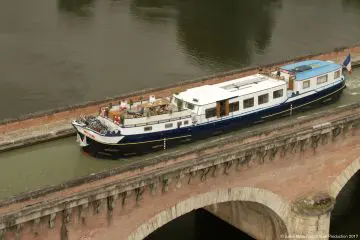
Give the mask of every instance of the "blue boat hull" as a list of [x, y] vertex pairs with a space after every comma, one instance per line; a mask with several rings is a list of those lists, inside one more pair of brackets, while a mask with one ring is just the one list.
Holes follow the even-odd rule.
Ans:
[[[291, 102], [286, 102], [277, 106], [240, 116], [202, 124], [191, 126], [187, 128], [181, 128], [164, 132], [154, 133], [150, 133], [139, 135], [127, 136], [118, 144], [102, 144], [87, 137], [88, 146], [82, 148], [83, 150], [98, 158], [115, 159], [129, 157], [133, 156], [171, 148], [183, 144], [210, 137], [258, 123], [281, 117], [288, 116], [296, 112], [302, 111], [321, 105], [327, 104], [336, 101], [340, 96], [345, 86], [345, 81], [338, 84], [308, 96], [300, 98]], [[84, 136], [79, 134], [82, 140]]]

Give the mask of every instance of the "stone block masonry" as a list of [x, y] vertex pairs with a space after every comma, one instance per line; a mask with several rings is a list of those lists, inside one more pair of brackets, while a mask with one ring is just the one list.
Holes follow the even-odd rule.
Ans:
[[[300, 235], [323, 236], [328, 235], [330, 214], [337, 192], [335, 186], [343, 186], [359, 168], [360, 150], [360, 105], [340, 114], [343, 109], [303, 124], [296, 121], [275, 127], [270, 130], [260, 130], [245, 134], [225, 137], [175, 153], [171, 156], [166, 155], [151, 164], [147, 162], [132, 169], [112, 170], [105, 173], [99, 173], [81, 180], [39, 192], [26, 194], [2, 201], [0, 205], [0, 238], [6, 239], [142, 239], [170, 221], [195, 209], [230, 202], [255, 202], [266, 207], [252, 209], [270, 209], [278, 224], [272, 232], [268, 226], [258, 236], [263, 236], [271, 231], [275, 237]], [[246, 224], [239, 225], [245, 231], [251, 231]], [[238, 223], [244, 223], [246, 219], [237, 219]], [[269, 220], [268, 224], [275, 223]]]
[[183, 82], [174, 85], [153, 89], [147, 89], [100, 101], [96, 101], [48, 111], [31, 114], [14, 119], [3, 120], [0, 124], [0, 152], [17, 148], [72, 135], [74, 132], [70, 124], [71, 120], [76, 118], [83, 114], [97, 114], [100, 106], [110, 103], [115, 103], [122, 99], [139, 99], [141, 96], [156, 95], [157, 97], [168, 96], [174, 92], [178, 92], [187, 88], [193, 87], [205, 84], [212, 84], [222, 82], [234, 78], [242, 77], [256, 73], [259, 68], [266, 69], [293, 62], [309, 59], [332, 60], [336, 62], [341, 62], [350, 51], [353, 55], [354, 65], [360, 64], [360, 45], [354, 46], [345, 48], [345, 47], [335, 49], [329, 52], [312, 54], [304, 56], [300, 56], [293, 59], [286, 59], [269, 65], [252, 67], [219, 74], [198, 79]]

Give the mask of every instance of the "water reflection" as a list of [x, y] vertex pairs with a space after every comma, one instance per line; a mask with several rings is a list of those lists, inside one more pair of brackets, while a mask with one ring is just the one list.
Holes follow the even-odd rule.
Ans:
[[274, 25], [275, 11], [278, 7], [281, 7], [281, 0], [259, 0], [240, 2], [235, 0], [231, 0], [224, 2], [213, 0], [197, 0], [177, 2], [173, 0], [134, 0], [130, 10], [139, 18], [153, 22], [165, 21], [171, 19], [177, 19], [177, 30], [178, 40], [181, 46], [188, 52], [192, 59], [204, 66], [212, 65], [214, 61], [217, 66], [221, 65], [229, 69], [246, 65], [250, 62], [252, 53], [258, 54], [262, 54], [270, 44]]
[[130, 9], [133, 14], [140, 19], [155, 23], [164, 22], [170, 19], [176, 19], [177, 15], [177, 2], [174, 0], [135, 0], [131, 2]]
[[251, 54], [254, 50], [260, 53], [264, 51], [271, 41], [272, 32], [274, 25], [274, 11], [277, 6], [281, 6], [279, 0], [269, 0], [265, 1], [259, 0], [251, 1], [240, 1], [232, 0], [224, 2], [220, 1], [195, 0], [190, 3], [187, 1], [180, 3], [180, 11], [178, 25], [179, 41], [193, 56], [194, 52], [199, 62], [208, 64], [208, 60], [215, 61], [219, 64], [227, 64], [229, 68], [237, 67], [248, 64], [251, 59]]
[[342, 3], [345, 8], [358, 8], [360, 11], [360, 1], [358, 0], [342, 0]]
[[185, 1], [180, 4], [180, 9], [178, 23], [178, 30], [179, 40], [184, 47], [193, 55], [197, 55], [197, 60], [201, 63], [210, 64], [207, 60], [216, 61], [216, 64], [226, 64], [229, 69], [236, 67], [243, 66], [249, 63], [251, 59], [251, 55], [254, 50], [258, 53], [261, 53], [268, 47], [271, 40], [276, 8], [281, 5], [279, 0], [264, 0], [244, 1], [230, 0], [225, 2], [220, 1], [196, 0], [194, 1]]
[[94, 0], [57, 0], [59, 10], [62, 11], [69, 12], [77, 15], [83, 17], [91, 16], [93, 13], [93, 6]]

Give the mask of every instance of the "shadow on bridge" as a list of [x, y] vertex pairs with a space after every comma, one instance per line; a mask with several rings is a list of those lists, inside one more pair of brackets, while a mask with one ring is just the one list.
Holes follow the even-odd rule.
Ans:
[[149, 235], [143, 240], [155, 240], [168, 239], [170, 235], [172, 240], [183, 240], [181, 239], [194, 240], [207, 239], [207, 240], [230, 239], [240, 239], [247, 240], [254, 239], [246, 234], [235, 227], [215, 216], [204, 209], [198, 209], [184, 215], [170, 222]]
[[[163, 239], [163, 236], [173, 236], [172, 239], [214, 239], [239, 237], [241, 235], [243, 240], [245, 235], [240, 231], [248, 234], [247, 239], [251, 239], [250, 235], [256, 239], [280, 239], [280, 236], [289, 234], [285, 220], [288, 215], [289, 203], [272, 192], [263, 189], [251, 188], [233, 188], [229, 189], [224, 189], [194, 196], [181, 202], [170, 208], [158, 214], [147, 222], [141, 225], [128, 239], [143, 239], [145, 236], [147, 240]], [[210, 216], [214, 219], [214, 215], [240, 230], [228, 227], [230, 231], [223, 231], [224, 226], [220, 225], [206, 224], [212, 220]], [[209, 221], [206, 220], [204, 216], [195, 216], [200, 213], [205, 214]], [[186, 232], [189, 228], [191, 232]], [[178, 228], [179, 224], [182, 227]]]
[[[342, 189], [339, 193], [336, 199], [336, 203], [333, 210], [331, 215], [330, 230], [330, 234], [335, 236], [344, 235], [348, 236], [350, 234], [356, 235], [360, 238], [360, 230], [358, 227], [360, 219], [360, 208], [359, 204], [360, 200], [360, 188], [358, 187], [360, 183], [360, 170], [355, 173]], [[337, 238], [330, 238], [328, 239], [339, 239]]]

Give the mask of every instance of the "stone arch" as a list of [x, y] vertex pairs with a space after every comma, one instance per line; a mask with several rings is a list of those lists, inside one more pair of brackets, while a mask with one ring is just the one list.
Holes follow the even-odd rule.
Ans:
[[238, 188], [220, 189], [216, 191], [209, 192], [191, 197], [159, 213], [138, 227], [128, 238], [130, 240], [141, 240], [143, 239], [156, 230], [169, 222], [181, 216], [194, 210], [215, 204], [220, 203], [236, 201], [240, 201], [255, 202], [264, 205], [276, 213], [283, 222], [286, 227], [287, 232], [290, 232], [287, 225], [290, 209], [290, 203], [279, 196], [267, 190], [255, 188], [243, 187]]
[[336, 198], [340, 192], [346, 184], [355, 174], [359, 169], [360, 171], [360, 157], [356, 159], [345, 169], [341, 173], [330, 186], [330, 196], [331, 196], [336, 199]]

